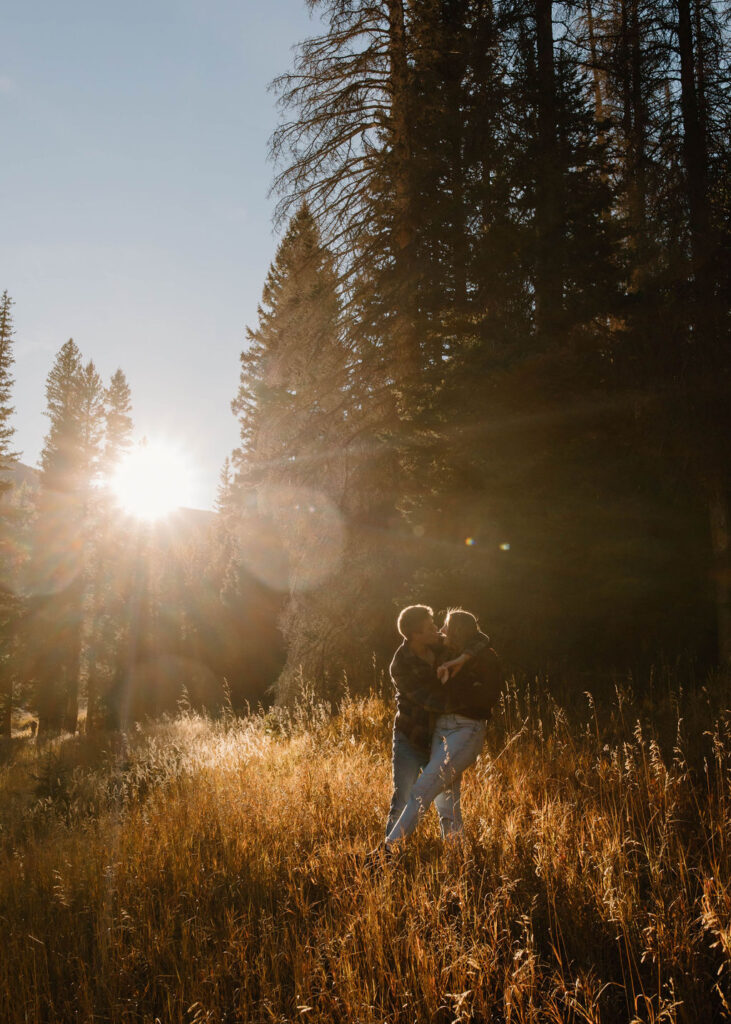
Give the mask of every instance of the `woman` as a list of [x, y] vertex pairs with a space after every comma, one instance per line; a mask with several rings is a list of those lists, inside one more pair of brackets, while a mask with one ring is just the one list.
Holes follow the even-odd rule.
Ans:
[[[454, 812], [450, 835], [460, 835], [463, 827], [460, 806], [462, 773], [478, 758], [484, 742], [487, 720], [500, 692], [500, 671], [497, 657], [486, 636], [480, 633], [477, 620], [471, 613], [456, 609], [449, 612], [443, 626], [452, 660], [443, 664], [439, 670], [440, 680], [447, 686], [445, 712], [437, 717], [432, 739], [430, 760], [413, 786], [405, 807], [386, 838], [386, 853], [390, 852], [393, 845], [411, 834], [435, 798], [442, 793], [450, 790]], [[464, 668], [455, 668], [455, 662], [462, 666], [460, 654], [479, 637], [486, 641], [485, 649], [469, 661]]]

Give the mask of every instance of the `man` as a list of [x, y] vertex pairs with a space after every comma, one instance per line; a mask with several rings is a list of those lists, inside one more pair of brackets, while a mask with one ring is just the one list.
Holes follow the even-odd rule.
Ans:
[[[393, 789], [386, 831], [387, 836], [400, 816], [419, 774], [429, 761], [434, 723], [437, 716], [445, 710], [445, 690], [437, 675], [442, 658], [445, 637], [435, 625], [432, 608], [424, 605], [414, 605], [403, 609], [396, 624], [403, 641], [394, 656], [389, 670], [395, 690], [397, 710], [394, 722], [392, 753]], [[455, 814], [452, 793], [449, 789], [434, 800], [440, 819], [442, 835], [447, 836], [453, 831]], [[468, 646], [460, 657], [440, 665], [445, 680], [487, 645], [481, 636]]]

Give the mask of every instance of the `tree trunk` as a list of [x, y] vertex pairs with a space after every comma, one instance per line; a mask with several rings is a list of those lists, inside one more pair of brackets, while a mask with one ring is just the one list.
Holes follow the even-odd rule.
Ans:
[[13, 694], [12, 675], [6, 662], [6, 664], [0, 668], [0, 738], [11, 738], [11, 731], [12, 700]]
[[58, 734], [63, 726], [63, 705], [58, 693], [50, 688], [56, 684], [57, 680], [53, 679], [45, 688], [45, 691], [37, 703], [38, 721], [38, 736], [45, 738]]
[[66, 629], [64, 635], [63, 677], [64, 683], [62, 694], [63, 708], [63, 729], [72, 734], [76, 732], [78, 721], [79, 680], [81, 664], [82, 628], [84, 586], [83, 576], [79, 576], [67, 589], [63, 598], [67, 602], [63, 610], [66, 616]]
[[388, 0], [391, 116], [395, 211], [393, 229], [393, 241], [396, 278], [394, 301], [396, 315], [395, 360], [396, 368], [395, 377], [397, 385], [407, 385], [416, 381], [420, 365], [420, 354], [417, 327], [416, 284], [413, 271], [413, 253], [415, 236], [411, 170], [412, 149], [409, 81], [403, 0]]
[[38, 737], [44, 739], [59, 732], [63, 726], [64, 695], [61, 683], [61, 665], [64, 642], [62, 623], [63, 610], [57, 594], [42, 594], [30, 599], [24, 626], [24, 633], [22, 643], [24, 654], [22, 663], [24, 675], [33, 682], [35, 708], [38, 720]]
[[[594, 27], [594, 17], [591, 0], [587, 0], [587, 25], [594, 94], [595, 119], [598, 125], [603, 125], [605, 118], [601, 79]], [[599, 141], [603, 143], [605, 136], [604, 128], [602, 126], [599, 130]]]
[[78, 647], [67, 668], [64, 692], [64, 703], [63, 726], [64, 730], [72, 734], [76, 732], [78, 724], [78, 714], [79, 708], [78, 704], [79, 692], [80, 651]]
[[453, 264], [454, 286], [454, 312], [457, 317], [467, 314], [468, 298], [468, 211], [466, 199], [465, 155], [466, 131], [463, 97], [466, 41], [463, 31], [466, 15], [460, 0], [441, 0], [441, 30], [444, 36], [446, 53], [441, 56], [445, 84], [446, 112], [447, 116], [450, 174], [449, 190], [453, 201], [453, 218], [450, 227], [453, 239], [451, 259]]
[[701, 117], [701, 105], [696, 85], [696, 64], [693, 41], [690, 0], [677, 0], [677, 31], [680, 56], [681, 108], [683, 127], [683, 154], [686, 172], [686, 185], [695, 294], [695, 321], [702, 343], [710, 343], [710, 338], [703, 338], [712, 306], [708, 256], [709, 217], [707, 195], [707, 154], [705, 125]]
[[87, 736], [103, 727], [103, 717], [101, 704], [103, 688], [99, 681], [103, 678], [103, 665], [106, 655], [108, 672], [109, 637], [110, 628], [109, 619], [105, 612], [105, 603], [109, 603], [111, 599], [109, 572], [110, 558], [109, 552], [114, 541], [109, 519], [99, 525], [96, 532], [96, 542], [91, 549], [85, 574], [88, 580], [86, 601], [87, 611], [84, 646], [85, 650], [87, 707], [85, 725]]
[[94, 732], [98, 732], [101, 727], [101, 721], [99, 713], [99, 687], [92, 667], [90, 670], [87, 682], [87, 706], [85, 724], [85, 734], [90, 735]]
[[70, 677], [67, 680], [65, 698], [65, 705], [63, 721], [63, 727], [64, 731], [74, 734], [76, 732], [78, 721], [78, 678], [74, 679]]
[[703, 45], [703, 33], [701, 15], [701, 0], [694, 0], [694, 7], [695, 53], [697, 74], [696, 75], [698, 104], [699, 117], [702, 125], [707, 125], [706, 90], [706, 62]]
[[729, 540], [729, 517], [728, 496], [721, 482], [717, 482], [713, 487], [709, 488], [708, 501], [713, 562], [713, 573], [715, 580], [717, 619], [718, 660], [720, 665], [725, 666], [731, 664], [731, 562]]
[[680, 55], [681, 87], [681, 107], [684, 131], [683, 148], [687, 177], [687, 188], [694, 262], [697, 268], [700, 261], [707, 228], [706, 187], [706, 157], [705, 134], [701, 125], [698, 98], [695, 81], [695, 64], [689, 0], [677, 0], [678, 22], [678, 40]]
[[533, 0], [536, 24], [537, 72], [538, 157], [536, 163], [536, 269], [535, 280], [536, 326], [539, 337], [545, 340], [554, 335], [559, 324], [562, 305], [561, 212], [562, 207], [561, 180], [556, 132], [556, 106], [552, 14], [552, 0]]
[[630, 275], [630, 289], [639, 292], [643, 287], [648, 266], [647, 249], [647, 201], [646, 168], [647, 116], [643, 95], [643, 69], [639, 15], [637, 0], [622, 0], [621, 11], [619, 55], [623, 112], [622, 123], [625, 157], [625, 174], [630, 247], [635, 255]]

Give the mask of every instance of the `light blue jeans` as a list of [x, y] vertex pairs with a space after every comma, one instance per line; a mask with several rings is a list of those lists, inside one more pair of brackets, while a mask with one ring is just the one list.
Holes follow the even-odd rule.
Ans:
[[[460, 834], [462, 830], [461, 803], [461, 775], [476, 760], [483, 746], [486, 732], [486, 722], [455, 714], [445, 714], [438, 717], [433, 735], [430, 759], [411, 787], [409, 796], [400, 814], [392, 825], [390, 816], [386, 842], [390, 844], [404, 838], [412, 833], [433, 801], [438, 807], [443, 836]], [[392, 800], [392, 816], [394, 811]]]
[[[392, 750], [393, 791], [386, 829], [387, 837], [404, 810], [421, 771], [427, 767], [431, 757], [430, 753], [416, 748], [403, 733], [394, 728]], [[442, 837], [454, 832], [455, 813], [453, 793], [451, 789], [437, 795], [434, 802], [439, 815]]]

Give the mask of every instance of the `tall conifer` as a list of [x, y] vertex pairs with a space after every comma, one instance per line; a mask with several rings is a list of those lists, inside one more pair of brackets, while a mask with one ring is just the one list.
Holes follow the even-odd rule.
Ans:
[[12, 389], [14, 381], [12, 376], [14, 331], [12, 312], [13, 301], [6, 290], [0, 299], [0, 653], [0, 737], [10, 737], [14, 671], [11, 662], [13, 639], [13, 628], [19, 609], [19, 603], [15, 590], [15, 564], [13, 517], [8, 504], [8, 493], [14, 485], [5, 475], [17, 465], [17, 456], [12, 446], [14, 431], [10, 421], [14, 409], [12, 405]]
[[[682, 521], [693, 522], [693, 489], [671, 481], [665, 415], [653, 416], [661, 390], [687, 370], [692, 352], [713, 362], [716, 381], [725, 380], [719, 345], [699, 328], [699, 287], [706, 288], [715, 309], [725, 262], [715, 258], [710, 281], [701, 274], [727, 228], [727, 137], [722, 128], [723, 65], [715, 0], [593, 1], [586, 9], [555, 0], [513, 0], [500, 6], [476, 0], [412, 0], [406, 3], [321, 0], [324, 34], [301, 45], [293, 72], [278, 80], [286, 116], [273, 139], [283, 210], [307, 198], [323, 224], [343, 276], [344, 320], [355, 369], [350, 383], [361, 448], [349, 468], [349, 502], [379, 528], [383, 548], [399, 537], [398, 575], [411, 557], [421, 586], [435, 584], [453, 570], [463, 582], [468, 558], [477, 592], [492, 572], [507, 618], [535, 621], [522, 648], [547, 646], [560, 618], [579, 644], [589, 635], [585, 614], [617, 622], [612, 643], [640, 646], [622, 609], [640, 603], [644, 587], [656, 595], [692, 592], [702, 571], [697, 554], [670, 540], [676, 559], [671, 573], [642, 532], [676, 486], [685, 494]], [[726, 524], [724, 480], [675, 402], [686, 450], [715, 480], [715, 522]], [[516, 538], [509, 555], [489, 557], [457, 547], [479, 527], [496, 553], [501, 531]], [[597, 578], [607, 578], [607, 605], [592, 597]], [[635, 523], [625, 511], [639, 493], [642, 511]], [[403, 597], [423, 597], [407, 583]], [[710, 383], [690, 390], [709, 397]]]
[[[13, 301], [6, 289], [0, 299], [0, 472], [12, 469], [18, 458], [12, 447], [13, 428], [10, 422], [14, 409], [12, 405], [12, 389], [14, 382], [12, 375], [14, 331], [12, 311]], [[0, 478], [0, 497], [11, 486], [7, 480]]]
[[85, 597], [89, 582], [90, 550], [90, 515], [99, 463], [103, 426], [103, 388], [93, 362], [84, 364], [72, 338], [62, 346], [47, 379], [46, 394], [50, 425], [41, 456], [41, 485], [30, 576], [33, 598], [31, 606], [29, 652], [35, 678], [40, 730], [76, 730], [84, 629]]
[[133, 423], [131, 415], [132, 406], [131, 399], [131, 391], [125, 375], [121, 369], [116, 369], [105, 392], [105, 415], [106, 423], [104, 453], [105, 470], [109, 472], [132, 446], [132, 429]]
[[[295, 214], [279, 247], [265, 283], [257, 328], [248, 332], [250, 346], [241, 356], [241, 385], [233, 406], [240, 419], [242, 445], [235, 458], [242, 502], [254, 490], [259, 513], [280, 536], [290, 573], [279, 582], [288, 592], [289, 600], [284, 622], [291, 655], [280, 685], [280, 697], [289, 694], [302, 663], [323, 679], [322, 647], [337, 629], [342, 612], [331, 599], [332, 621], [323, 632], [323, 600], [340, 592], [335, 580], [345, 542], [347, 460], [345, 453], [350, 434], [349, 354], [344, 344], [333, 260], [321, 241], [315, 220], [306, 205]], [[323, 577], [322, 566], [330, 568]]]
[[101, 428], [103, 420], [103, 442], [99, 446], [100, 485], [90, 520], [89, 544], [93, 552], [88, 575], [90, 594], [87, 604], [89, 611], [86, 660], [87, 688], [86, 732], [118, 723], [117, 696], [129, 667], [130, 637], [129, 611], [132, 577], [130, 562], [132, 555], [128, 525], [122, 519], [108, 486], [120, 462], [131, 447], [133, 429], [131, 391], [124, 372], [119, 368], [113, 374], [107, 387], [96, 395], [103, 400], [103, 412], [97, 417]]

